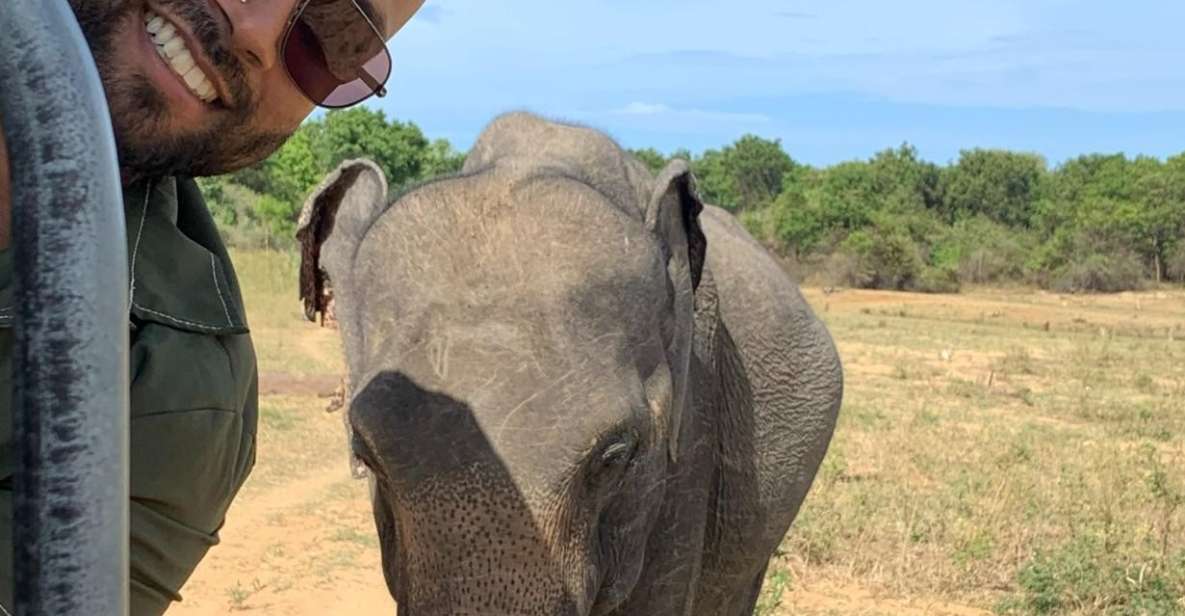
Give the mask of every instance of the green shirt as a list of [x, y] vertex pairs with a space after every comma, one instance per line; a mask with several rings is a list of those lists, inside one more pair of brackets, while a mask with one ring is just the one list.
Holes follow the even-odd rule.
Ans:
[[[138, 183], [125, 189], [130, 290], [131, 526], [131, 616], [161, 615], [210, 547], [216, 544], [228, 507], [254, 465], [257, 418], [257, 368], [236, 276], [224, 246], [193, 180], [172, 178]], [[11, 421], [13, 320], [12, 251], [0, 253], [0, 418], [0, 604], [11, 607], [11, 481], [14, 465]]]

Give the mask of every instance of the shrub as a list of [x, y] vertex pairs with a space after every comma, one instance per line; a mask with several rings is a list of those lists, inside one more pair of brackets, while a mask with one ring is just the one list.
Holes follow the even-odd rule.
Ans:
[[957, 221], [936, 243], [933, 258], [935, 264], [956, 270], [958, 279], [961, 283], [984, 284], [1022, 280], [1025, 274], [1025, 263], [1030, 259], [1035, 243], [1030, 232], [1008, 228], [983, 216]]
[[739, 213], [738, 218], [741, 224], [759, 241], [766, 245], [777, 244], [775, 209], [771, 207], [751, 210], [746, 210]]
[[1168, 256], [1165, 264], [1167, 277], [1171, 280], [1179, 282], [1185, 282], [1185, 241], [1181, 241]]
[[283, 200], [267, 195], [262, 195], [255, 205], [253, 212], [264, 226], [273, 234], [279, 237], [293, 237], [295, 230], [295, 225], [300, 212], [300, 206], [294, 202]]
[[872, 276], [871, 272], [862, 269], [858, 258], [845, 252], [837, 251], [826, 257], [820, 269], [819, 274], [824, 283], [834, 286], [848, 286], [862, 288], [868, 287]]
[[945, 267], [928, 266], [923, 269], [913, 285], [913, 290], [925, 293], [943, 293], [947, 294], [958, 293], [961, 288], [959, 274], [955, 270]]
[[1096, 538], [1080, 537], [1056, 549], [1038, 553], [1019, 570], [1017, 577], [1021, 596], [1000, 606], [1002, 611], [1035, 614], [1050, 614], [1089, 610], [1093, 613], [1114, 614], [1178, 614], [1179, 606], [1176, 600], [1184, 590], [1185, 577], [1175, 564], [1129, 561], [1108, 553]]
[[897, 290], [912, 289], [924, 266], [917, 247], [913, 240], [901, 229], [876, 226], [852, 232], [841, 245], [841, 249], [855, 260], [858, 277], [851, 280], [849, 284], [860, 287]]
[[1088, 292], [1097, 292], [1110, 293], [1143, 288], [1144, 272], [1143, 264], [1139, 258], [1129, 253], [1120, 252], [1113, 254], [1091, 254], [1080, 260], [1076, 260], [1054, 271], [1049, 279], [1049, 288], [1056, 291], [1069, 293]]

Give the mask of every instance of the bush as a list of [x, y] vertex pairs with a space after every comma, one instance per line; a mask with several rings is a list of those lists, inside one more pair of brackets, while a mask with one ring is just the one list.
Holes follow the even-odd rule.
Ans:
[[852, 232], [841, 245], [841, 251], [851, 256], [856, 264], [848, 284], [859, 287], [898, 290], [912, 289], [924, 266], [917, 245], [903, 230], [894, 228], [872, 227]]
[[1053, 290], [1066, 293], [1095, 292], [1111, 293], [1144, 288], [1144, 266], [1139, 258], [1129, 253], [1103, 254], [1096, 253], [1070, 263], [1054, 271], [1049, 279], [1048, 287]]
[[[1179, 605], [1175, 599], [1185, 590], [1185, 573], [1179, 567], [1164, 563], [1125, 561], [1107, 552], [1096, 538], [1081, 537], [1054, 550], [1038, 553], [1018, 571], [1017, 580], [1022, 595], [998, 607], [1006, 613], [1049, 614], [1086, 611], [1105, 614], [1179, 614]], [[1133, 577], [1133, 571], [1141, 572]]]
[[775, 211], [773, 207], [742, 211], [737, 217], [740, 223], [760, 242], [767, 245], [777, 244]]
[[913, 289], [924, 293], [940, 293], [945, 294], [958, 293], [961, 288], [959, 273], [951, 268], [930, 266], [923, 269], [914, 284]]
[[835, 286], [846, 286], [862, 288], [867, 287], [871, 279], [871, 272], [862, 269], [858, 258], [850, 254], [837, 251], [826, 257], [818, 273], [824, 284]]
[[223, 178], [200, 178], [198, 182], [207, 204], [221, 235], [228, 246], [239, 248], [289, 248], [294, 244], [293, 229], [300, 208], [295, 204], [267, 194], [262, 195], [244, 186]]
[[1169, 280], [1180, 282], [1185, 282], [1185, 241], [1181, 241], [1168, 256], [1165, 263], [1166, 273]]
[[937, 265], [955, 270], [960, 283], [985, 284], [1021, 280], [1025, 274], [1025, 265], [1032, 254], [1035, 243], [1030, 232], [1011, 229], [982, 216], [958, 221], [938, 241], [934, 251], [934, 261]]
[[278, 237], [293, 237], [295, 233], [295, 226], [300, 213], [300, 205], [294, 202], [279, 199], [270, 195], [262, 195], [254, 206], [253, 212], [261, 224], [267, 228], [269, 232]]

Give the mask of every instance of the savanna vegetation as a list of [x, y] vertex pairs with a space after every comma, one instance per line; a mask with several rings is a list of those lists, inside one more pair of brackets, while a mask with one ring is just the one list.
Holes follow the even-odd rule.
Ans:
[[[756, 616], [893, 615], [1169, 615], [1185, 613], [1185, 302], [1185, 291], [1170, 289], [1121, 294], [1079, 296], [1037, 291], [972, 288], [957, 296], [864, 290], [825, 291], [809, 285], [803, 293], [832, 332], [845, 365], [846, 399], [834, 440], [809, 496], [770, 568]], [[261, 366], [260, 450], [255, 470], [229, 515], [221, 542], [199, 568], [170, 615], [275, 614], [298, 616], [393, 614], [382, 573], [366, 483], [349, 478], [340, 415], [323, 412], [343, 368], [338, 332], [305, 321], [296, 295], [297, 254], [253, 249], [234, 251]]]
[[[946, 166], [926, 162], [909, 145], [822, 169], [797, 163], [778, 142], [748, 135], [725, 147], [700, 153], [636, 151], [654, 169], [676, 156], [691, 160], [706, 198], [731, 210], [811, 282], [803, 292], [836, 339], [846, 372], [845, 404], [829, 454], [798, 519], [770, 567], [756, 615], [817, 614], [989, 614], [1164, 615], [1185, 613], [1185, 293], [1161, 284], [1185, 278], [1185, 156], [1161, 160], [1090, 154], [1052, 166], [1033, 154], [970, 149]], [[343, 369], [337, 333], [304, 321], [295, 295], [297, 255], [287, 249], [305, 194], [342, 159], [366, 155], [385, 169], [393, 191], [459, 168], [463, 156], [446, 142], [429, 140], [417, 127], [362, 108], [312, 120], [272, 159], [235, 175], [202, 181], [214, 213], [233, 244], [259, 355], [261, 376], [261, 444], [257, 469], [231, 513], [220, 545], [200, 567], [175, 613], [390, 613], [364, 483], [349, 479], [339, 416], [322, 412]], [[1116, 291], [1159, 286], [1142, 292], [1083, 297], [1059, 291]], [[1016, 282], [1053, 291], [1007, 290]], [[907, 292], [958, 290], [960, 297]]]
[[[1116, 154], [1087, 154], [1054, 166], [1032, 153], [977, 149], [963, 151], [958, 159], [942, 166], [922, 159], [909, 144], [829, 167], [813, 167], [795, 161], [778, 141], [747, 134], [728, 146], [694, 155], [686, 150], [665, 154], [649, 148], [633, 152], [654, 170], [676, 157], [690, 160], [705, 198], [738, 214], [752, 232], [785, 257], [805, 277], [812, 275], [832, 286], [952, 293], [967, 285], [1024, 283], [1060, 291], [1123, 291], [1157, 283], [1185, 281], [1185, 154], [1165, 160]], [[222, 178], [201, 180], [211, 205], [232, 242], [240, 246], [287, 246], [305, 197], [317, 182], [342, 160], [363, 155], [373, 159], [385, 170], [393, 191], [459, 169], [464, 155], [445, 140], [429, 140], [416, 125], [387, 118], [381, 111], [359, 108], [329, 113], [305, 124], [279, 152], [259, 165]]]
[[393, 194], [408, 185], [459, 170], [465, 157], [444, 140], [429, 140], [416, 125], [386, 118], [384, 113], [360, 107], [331, 112], [320, 118], [308, 121], [270, 158], [254, 166], [226, 176], [198, 179], [209, 205], [229, 244], [239, 247], [287, 248], [292, 245], [296, 223], [306, 197], [319, 182], [342, 161], [362, 157], [371, 159], [383, 169]]

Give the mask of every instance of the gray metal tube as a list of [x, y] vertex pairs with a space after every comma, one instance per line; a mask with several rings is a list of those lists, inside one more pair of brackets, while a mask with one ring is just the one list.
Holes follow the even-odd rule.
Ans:
[[17, 304], [14, 367], [14, 437], [17, 456], [14, 503], [15, 614], [45, 616], [118, 616], [128, 613], [128, 361], [127, 262], [121, 186], [108, 106], [90, 51], [66, 0], [0, 0], [0, 111], [11, 163]]

